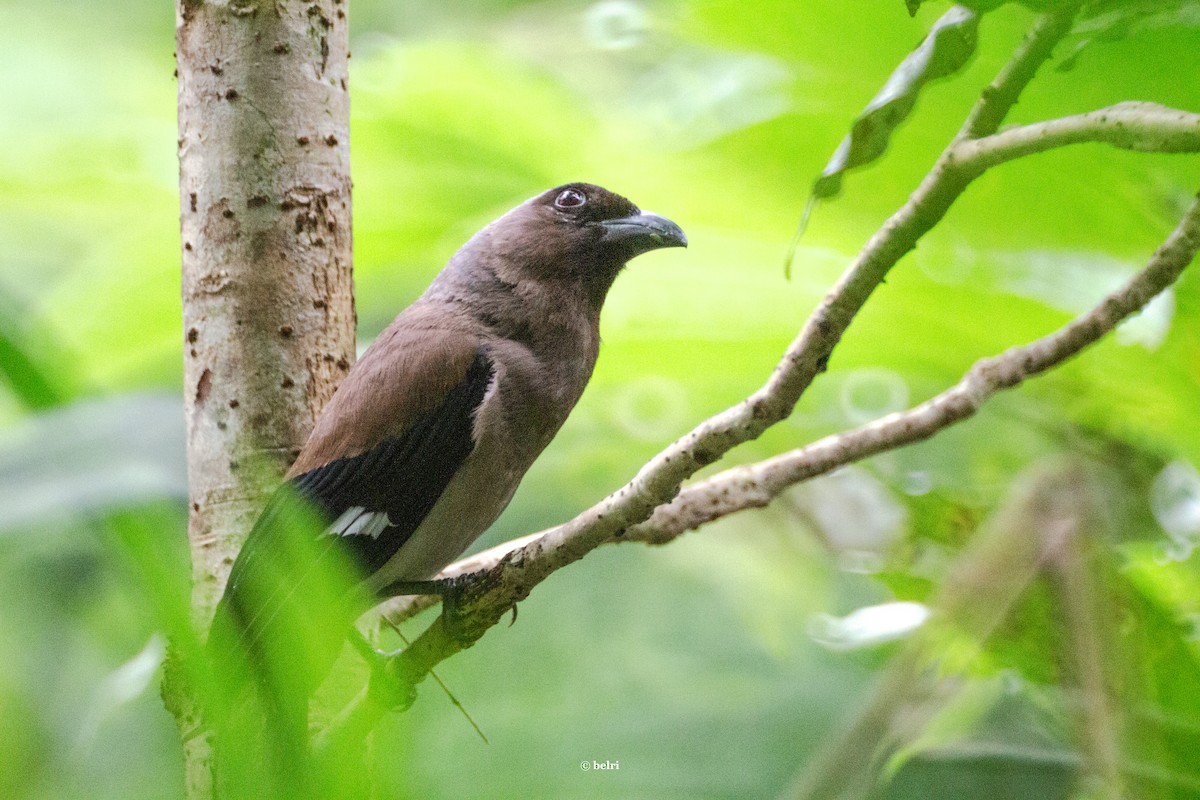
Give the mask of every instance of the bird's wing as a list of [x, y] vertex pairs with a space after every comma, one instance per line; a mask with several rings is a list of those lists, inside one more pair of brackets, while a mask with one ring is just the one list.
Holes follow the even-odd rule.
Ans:
[[[316, 565], [335, 550], [347, 555], [360, 580], [381, 567], [405, 543], [436, 502], [474, 446], [474, 416], [493, 379], [494, 366], [474, 335], [437, 329], [418, 325], [395, 325], [384, 332], [335, 393], [281, 488], [275, 493], [249, 535], [233, 567], [223, 602], [237, 619], [243, 641], [252, 645], [288, 603], [306, 603], [303, 594], [318, 591], [307, 584], [315, 579]], [[296, 543], [296, 531], [306, 529], [297, 512], [297, 498], [303, 498], [320, 516], [328, 535]]]
[[446, 392], [436, 407], [414, 415], [398, 430], [394, 425], [372, 446], [354, 455], [335, 458], [295, 476], [289, 482], [304, 496], [316, 503], [331, 519], [330, 533], [339, 535], [345, 548], [366, 576], [376, 572], [394, 555], [422, 522], [474, 446], [473, 431], [475, 414], [493, 378], [493, 365], [482, 351], [475, 352], [453, 387]]

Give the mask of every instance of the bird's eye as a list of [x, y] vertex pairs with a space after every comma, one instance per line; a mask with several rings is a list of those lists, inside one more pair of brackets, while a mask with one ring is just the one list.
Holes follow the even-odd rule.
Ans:
[[554, 202], [554, 204], [557, 208], [564, 209], [576, 208], [582, 206], [587, 202], [587, 198], [584, 193], [576, 189], [566, 189], [559, 193]]

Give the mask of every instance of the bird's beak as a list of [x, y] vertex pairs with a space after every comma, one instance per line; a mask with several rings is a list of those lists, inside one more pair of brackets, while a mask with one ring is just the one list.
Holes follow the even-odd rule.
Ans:
[[672, 247], [686, 247], [688, 243], [686, 236], [679, 226], [667, 218], [647, 212], [642, 212], [628, 217], [606, 220], [599, 223], [604, 230], [601, 241], [605, 243], [616, 244], [632, 249], [635, 255], [656, 249]]

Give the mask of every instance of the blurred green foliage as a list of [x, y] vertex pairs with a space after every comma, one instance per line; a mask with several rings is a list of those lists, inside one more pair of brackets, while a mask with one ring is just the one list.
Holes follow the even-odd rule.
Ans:
[[[374, 740], [380, 797], [771, 797], [783, 792], [856, 706], [897, 645], [858, 646], [811, 634], [817, 613], [835, 621], [870, 604], [933, 597], [962, 547], [1029, 467], [1065, 453], [1088, 463], [1105, 499], [1109, 531], [1098, 571], [1123, 687], [1128, 772], [1143, 797], [1200, 797], [1200, 560], [1191, 552], [1200, 532], [1200, 274], [1193, 267], [1166, 298], [1082, 357], [989, 405], [977, 419], [924, 443], [797, 488], [771, 509], [726, 520], [665, 548], [606, 547], [537, 588], [512, 628], [498, 629], [438, 670], [491, 740], [487, 746], [431, 683], [409, 713], [388, 720]], [[810, 187], [855, 119], [947, 5], [930, 1], [910, 20], [902, 1], [642, 0], [468, 2], [353, 0], [352, 85], [356, 277], [363, 343], [415, 296], [467, 235], [524, 198], [569, 179], [599, 182], [682, 224], [693, 246], [637, 260], [619, 281], [605, 309], [603, 358], [581, 406], [481, 547], [564, 520], [616, 487], [661, 446], [759, 386], [796, 329], [864, 241], [910, 193], [1033, 18], [1027, 3], [1005, 3], [981, 20], [977, 53], [955, 76], [927, 85], [881, 161], [847, 174], [841, 195], [815, 212], [787, 282], [782, 262]], [[161, 0], [0, 1], [0, 636], [0, 797], [162, 798], [182, 796], [181, 749], [155, 689], [166, 640], [186, 629], [187, 551], [185, 536], [172, 12]], [[1096, 145], [1062, 150], [1004, 166], [981, 179], [877, 292], [791, 420], [733, 456], [748, 461], [922, 401], [956, 380], [973, 361], [1053, 330], [1139, 268], [1200, 186], [1200, 158], [1123, 153]], [[951, 699], [931, 700], [937, 713], [878, 791], [889, 797], [1066, 797], [1078, 763], [1075, 695], [1059, 664], [1063, 614], [1052, 593], [1036, 583], [993, 638], [971, 653]], [[1013, 112], [1024, 123], [1139, 99], [1200, 111], [1196, 14], [1184, 2], [1146, 24], [1085, 31], [1061, 48], [1072, 70], [1045, 69]], [[341, 675], [347, 694], [362, 674]]]

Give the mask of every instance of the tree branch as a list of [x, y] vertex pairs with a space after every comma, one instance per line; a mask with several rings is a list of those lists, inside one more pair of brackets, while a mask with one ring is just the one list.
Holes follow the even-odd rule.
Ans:
[[[961, 131], [908, 201], [869, 242], [806, 323], [764, 386], [740, 403], [708, 419], [650, 460], [626, 486], [565, 524], [528, 543], [504, 562], [505, 577], [491, 593], [486, 606], [496, 606], [495, 620], [510, 606], [527, 596], [529, 588], [560, 567], [575, 561], [602, 543], [648, 518], [655, 508], [675, 497], [682, 482], [736, 446], [754, 439], [773, 424], [787, 417], [817, 374], [824, 370], [831, 352], [859, 310], [889, 271], [942, 217], [975, 176], [954, 166], [953, 147], [970, 133], [992, 133], [1057, 42], [1069, 29], [1074, 10], [1044, 14], [995, 82], [984, 92]], [[494, 614], [489, 611], [478, 616], [480, 623]]]
[[[705, 421], [650, 460], [627, 485], [570, 521], [539, 536], [503, 556], [497, 565], [468, 587], [456, 605], [452, 630], [444, 613], [402, 653], [388, 660], [386, 673], [402, 686], [414, 686], [436, 664], [474, 642], [535, 586], [553, 572], [648, 519], [657, 507], [674, 499], [684, 481], [737, 445], [751, 440], [788, 415], [814, 378], [825, 368], [832, 351], [855, 316], [892, 268], [944, 215], [977, 174], [955, 167], [954, 147], [964, 139], [993, 134], [1058, 42], [1069, 30], [1079, 3], [1071, 3], [1065, 8], [1042, 15], [992, 84], [985, 89], [960, 131], [907, 202], [874, 235], [789, 346], [765, 385], [744, 401]], [[336, 721], [324, 738], [326, 743], [369, 728], [383, 711], [365, 691], [341, 716], [354, 731], [339, 731]]]
[[488, 602], [479, 604], [475, 620], [489, 627], [510, 605], [526, 597], [531, 587], [557, 569], [576, 560], [600, 544], [647, 519], [656, 507], [674, 498], [682, 482], [738, 445], [756, 438], [770, 426], [787, 417], [817, 374], [824, 370], [831, 353], [852, 320], [890, 270], [943, 216], [976, 175], [954, 167], [954, 147], [968, 136], [993, 133], [1051, 51], [1069, 29], [1078, 3], [1042, 16], [993, 84], [985, 90], [960, 132], [907, 203], [871, 239], [792, 342], [765, 385], [742, 402], [704, 422], [651, 459], [626, 486], [571, 521], [526, 544], [503, 562], [504, 577], [489, 593]]
[[[1200, 199], [1192, 204], [1172, 233], [1144, 267], [1122, 287], [1106, 296], [1096, 307], [1052, 334], [994, 357], [977, 361], [957, 384], [910, 410], [894, 413], [847, 432], [829, 436], [808, 445], [753, 464], [734, 467], [683, 489], [673, 501], [657, 508], [647, 520], [608, 540], [663, 544], [715, 520], [749, 508], [764, 507], [788, 487], [876, 454], [928, 439], [942, 429], [972, 417], [990, 397], [1066, 361], [1104, 336], [1174, 282], [1200, 250]], [[507, 555], [559, 529], [552, 529], [506, 542], [448, 566], [438, 577], [449, 577], [495, 568]], [[436, 603], [436, 598], [396, 598], [379, 609], [395, 624]]]
[[959, 135], [959, 139], [976, 139], [995, 133], [1019, 98], [1026, 85], [1031, 81], [1042, 64], [1049, 59], [1055, 46], [1069, 33], [1079, 10], [1083, 4], [1082, 0], [1062, 4], [1060, 8], [1040, 15], [1014, 55], [989, 86], [983, 90], [980, 100], [972, 110]]
[[658, 508], [648, 521], [629, 530], [625, 538], [661, 544], [710, 521], [745, 508], [765, 506], [785, 488], [866, 457], [926, 439], [944, 428], [973, 416], [987, 399], [1069, 359], [1104, 336], [1176, 280], [1200, 249], [1200, 201], [1194, 201], [1175, 229], [1144, 268], [1119, 289], [1106, 296], [1096, 307], [1057, 331], [1031, 343], [975, 363], [959, 383], [913, 409], [888, 415], [849, 432], [829, 436], [809, 445], [751, 465], [735, 467], [685, 489], [673, 502]]
[[1123, 149], [1154, 152], [1175, 153], [1200, 151], [1200, 115], [1147, 102], [1124, 102], [1100, 110], [1054, 120], [1025, 125], [981, 138], [960, 141], [953, 149], [954, 157], [961, 168], [981, 171], [1014, 159], [1066, 145], [1088, 142], [1107, 143]]

